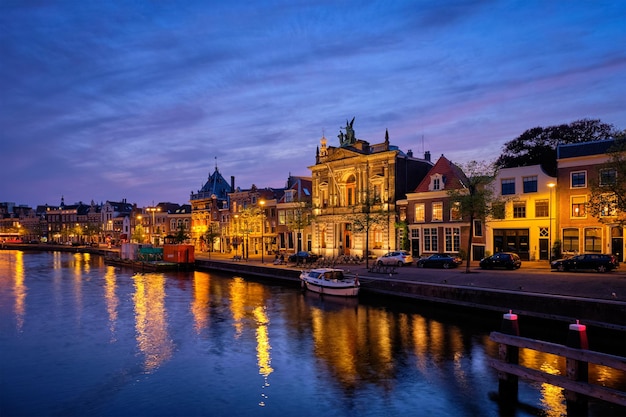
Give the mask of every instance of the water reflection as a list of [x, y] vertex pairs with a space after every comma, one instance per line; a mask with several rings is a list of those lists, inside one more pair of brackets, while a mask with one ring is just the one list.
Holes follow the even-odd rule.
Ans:
[[135, 291], [133, 298], [135, 313], [136, 340], [139, 349], [144, 356], [144, 368], [147, 373], [152, 372], [172, 356], [174, 345], [169, 338], [167, 316], [165, 305], [165, 276], [161, 273], [150, 273], [144, 274], [138, 273], [133, 275]]
[[15, 319], [15, 324], [17, 332], [22, 332], [25, 321], [27, 289], [25, 281], [25, 275], [24, 254], [19, 251], [5, 251], [0, 256], [0, 295], [3, 295], [0, 299], [0, 307], [5, 303], [4, 299], [6, 296], [8, 305], [12, 305], [13, 315]]
[[105, 302], [108, 316], [109, 328], [111, 335], [111, 342], [116, 342], [116, 325], [118, 317], [118, 313], [119, 299], [116, 294], [116, 287], [117, 279], [114, 267], [108, 266], [104, 277], [105, 283]]
[[193, 299], [191, 307], [191, 311], [194, 318], [194, 326], [195, 330], [198, 334], [209, 325], [209, 309], [211, 296], [210, 289], [210, 275], [205, 273], [195, 272], [193, 276]]

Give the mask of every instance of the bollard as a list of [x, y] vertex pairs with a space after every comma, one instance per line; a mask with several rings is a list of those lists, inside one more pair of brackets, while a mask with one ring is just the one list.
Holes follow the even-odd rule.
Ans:
[[[584, 416], [588, 415], [588, 398], [584, 395], [566, 390], [564, 394], [566, 399], [567, 416]], [[571, 348], [587, 350], [589, 349], [586, 330], [586, 326], [581, 324], [577, 320], [575, 324], [570, 324], [567, 337], [566, 346]], [[566, 373], [569, 380], [588, 383], [588, 363], [570, 358], [566, 358]]]
[[[499, 380], [499, 398], [501, 405], [505, 407], [505, 414], [511, 411], [517, 403], [518, 399], [518, 376], [501, 372], [498, 374]], [[510, 309], [508, 313], [503, 315], [501, 328], [501, 332], [505, 334], [516, 336], [520, 336], [517, 314], [513, 314]], [[511, 346], [504, 344], [499, 344], [499, 357], [503, 362], [516, 365], [519, 365], [519, 347]]]

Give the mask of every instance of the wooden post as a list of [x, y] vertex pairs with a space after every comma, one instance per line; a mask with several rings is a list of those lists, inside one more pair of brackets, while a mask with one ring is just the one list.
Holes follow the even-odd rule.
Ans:
[[[567, 412], [568, 416], [588, 416], [588, 398], [584, 395], [571, 391], [565, 390], [564, 394], [566, 399]], [[566, 344], [568, 347], [587, 350], [589, 348], [585, 325], [580, 324], [578, 320], [575, 324], [570, 324]], [[566, 374], [569, 379], [573, 381], [588, 383], [588, 363], [577, 359], [566, 358]]]
[[[516, 406], [518, 399], [518, 376], [502, 372], [498, 372], [499, 384], [499, 399], [501, 404], [507, 408]], [[515, 346], [511, 346], [501, 343], [499, 346], [499, 359], [505, 363], [519, 365], [519, 348]], [[502, 333], [510, 335], [519, 336], [518, 316], [510, 311], [503, 315], [501, 330]]]

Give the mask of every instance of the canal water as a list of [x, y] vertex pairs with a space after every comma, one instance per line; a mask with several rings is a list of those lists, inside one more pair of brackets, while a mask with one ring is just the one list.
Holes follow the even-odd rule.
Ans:
[[[336, 299], [303, 292], [296, 286], [205, 272], [142, 273], [105, 265], [101, 256], [77, 253], [0, 251], [0, 416], [282, 416], [499, 416], [505, 413], [493, 399], [498, 387], [497, 375], [488, 365], [488, 358], [497, 356], [497, 346], [487, 339], [490, 331], [499, 329], [501, 315], [477, 317], [417, 306], [391, 299]], [[566, 414], [563, 390], [546, 384], [531, 385], [520, 381], [520, 403], [513, 415], [560, 416]], [[564, 363], [550, 355], [522, 352], [522, 361], [556, 373], [563, 373]], [[592, 379], [624, 386], [624, 377], [602, 369], [590, 371]], [[608, 415], [617, 411], [604, 403], [592, 406], [591, 415]]]

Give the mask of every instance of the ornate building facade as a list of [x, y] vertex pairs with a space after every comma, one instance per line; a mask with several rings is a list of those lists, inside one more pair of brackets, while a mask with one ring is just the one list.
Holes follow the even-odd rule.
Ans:
[[411, 151], [405, 153], [390, 144], [387, 131], [383, 143], [372, 145], [367, 141], [356, 138], [353, 127], [354, 118], [339, 135], [339, 147], [329, 146], [326, 138], [322, 137], [320, 146], [317, 150], [315, 165], [309, 167], [312, 174], [312, 197], [313, 221], [311, 227], [312, 251], [327, 257], [344, 255], [353, 256], [377, 256], [391, 250], [399, 249], [406, 240], [401, 234], [405, 229], [396, 227], [397, 220], [396, 201], [406, 197], [406, 193], [415, 189], [433, 165], [427, 152], [424, 159], [414, 158]]

